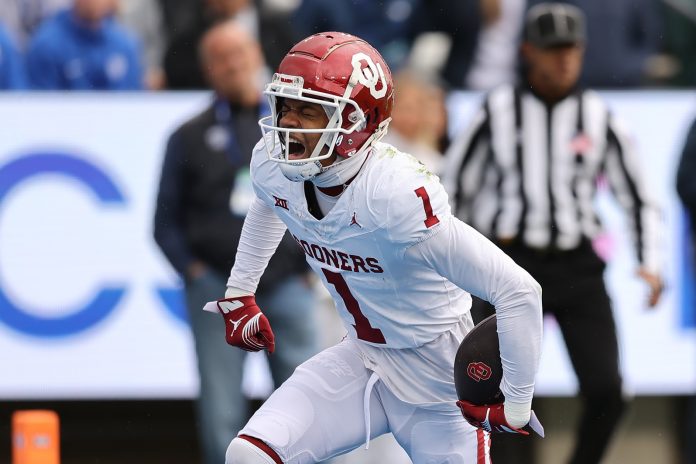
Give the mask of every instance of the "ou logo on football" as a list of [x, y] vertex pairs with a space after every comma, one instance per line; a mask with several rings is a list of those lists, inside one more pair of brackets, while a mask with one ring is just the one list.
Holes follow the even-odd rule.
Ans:
[[486, 364], [482, 362], [470, 362], [467, 368], [467, 372], [468, 376], [477, 382], [483, 380], [487, 380], [491, 377], [492, 369]]
[[[352, 82], [355, 78], [361, 84], [368, 88], [372, 96], [377, 99], [381, 99], [386, 95], [387, 89], [387, 84], [383, 69], [379, 63], [375, 64], [371, 58], [364, 53], [360, 52], [353, 55], [352, 60], [353, 72], [351, 78]], [[362, 67], [365, 63], [366, 67]]]

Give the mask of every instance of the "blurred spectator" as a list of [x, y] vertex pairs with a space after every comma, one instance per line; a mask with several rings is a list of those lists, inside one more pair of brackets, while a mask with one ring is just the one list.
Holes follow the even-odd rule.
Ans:
[[[634, 87], [646, 84], [655, 79], [662, 79], [664, 74], [670, 71], [663, 68], [668, 65], [659, 53], [661, 51], [663, 32], [660, 11], [655, 0], [571, 0], [567, 2], [581, 8], [587, 17], [587, 40], [585, 56], [586, 64], [581, 75], [580, 82], [584, 86], [600, 88]], [[531, 0], [530, 4], [539, 4], [540, 0]]]
[[145, 78], [144, 83], [146, 88], [152, 90], [158, 90], [165, 87], [165, 77], [163, 67], [163, 57], [166, 40], [161, 9], [158, 0], [119, 0], [118, 17], [122, 24], [130, 31], [135, 34], [142, 45], [145, 71]]
[[[439, 153], [443, 155], [449, 147], [450, 142], [449, 131], [449, 120], [447, 111], [446, 100], [447, 95], [443, 84], [438, 81], [432, 79], [428, 79], [425, 84], [425, 92], [428, 97], [422, 110], [424, 117], [423, 128], [420, 135], [420, 140], [427, 146], [431, 147]], [[438, 173], [440, 169], [436, 169]]]
[[676, 188], [680, 199], [687, 211], [692, 226], [691, 229], [694, 246], [694, 250], [696, 250], [696, 120], [694, 120], [688, 133], [682, 152], [677, 171]]
[[0, 0], [0, 22], [4, 23], [10, 36], [12, 37], [20, 51], [24, 51], [31, 37], [34, 33], [37, 27], [47, 18], [51, 17], [60, 10], [68, 8], [72, 3], [73, 0]]
[[450, 38], [450, 47], [441, 72], [442, 77], [450, 88], [466, 88], [466, 80], [476, 52], [482, 21], [482, 7], [489, 3], [485, 0], [428, 0], [423, 2], [422, 8], [418, 15], [417, 31], [438, 31], [443, 32]]
[[26, 88], [26, 79], [24, 65], [11, 39], [0, 23], [0, 90], [17, 90]]
[[442, 159], [447, 131], [447, 119], [444, 101], [444, 90], [425, 76], [417, 74], [413, 71], [404, 69], [394, 76], [395, 100], [389, 130], [382, 140], [414, 156], [433, 172], [439, 172]]
[[295, 41], [301, 40], [315, 33], [333, 31], [344, 32], [358, 36], [370, 43], [379, 51], [393, 71], [398, 70], [405, 62], [408, 56], [417, 31], [416, 21], [423, 21], [422, 0], [387, 0], [383, 1], [365, 0], [303, 0], [293, 14], [292, 23]]
[[140, 50], [135, 40], [117, 21], [114, 16], [118, 0], [74, 0], [72, 8], [60, 12], [53, 17], [46, 20], [38, 29], [27, 50], [27, 68], [31, 88], [49, 90], [134, 90], [142, 88], [143, 78], [140, 60]]
[[474, 90], [490, 90], [500, 85], [515, 83], [517, 74], [516, 70], [521, 31], [526, 5], [526, 0], [481, 0], [481, 7], [483, 23], [480, 31], [476, 50], [471, 67], [466, 79], [467, 88]]
[[338, 31], [356, 35], [366, 40], [378, 49], [394, 73], [404, 67], [423, 69], [420, 63], [414, 62], [411, 54], [414, 41], [424, 33], [435, 32], [442, 33], [447, 51], [443, 63], [437, 65], [443, 78], [450, 87], [461, 88], [465, 86], [466, 75], [469, 71], [476, 47], [480, 25], [480, 3], [488, 3], [490, 0], [399, 0], [374, 1], [370, 0], [303, 0], [292, 16], [293, 28], [297, 41], [317, 32]]
[[[686, 267], [696, 274], [696, 119], [694, 119], [686, 138], [677, 170], [676, 181], [676, 189], [679, 197], [687, 212], [691, 242], [690, 253], [687, 259], [690, 259]], [[696, 435], [696, 396], [692, 395], [687, 398], [686, 424], [684, 433], [685, 443], [685, 457], [684, 462], [690, 464], [696, 463], [696, 443], [693, 439]], [[692, 288], [691, 292], [682, 293], [693, 297], [696, 286], [696, 281], [689, 282], [685, 280], [683, 284]], [[696, 314], [696, 307], [692, 307], [692, 315]], [[690, 275], [687, 270], [684, 275]], [[688, 304], [687, 299], [683, 304]], [[694, 299], [690, 303], [695, 304]]]
[[678, 67], [669, 82], [670, 84], [683, 87], [696, 87], [696, 0], [666, 0], [662, 3], [664, 12], [665, 23], [666, 51], [676, 58]]
[[[245, 216], [254, 195], [249, 175], [249, 166], [253, 147], [260, 138], [258, 118], [271, 112], [258, 86], [263, 63], [259, 45], [237, 22], [227, 21], [214, 27], [204, 35], [201, 45], [201, 65], [215, 93], [213, 101], [208, 108], [179, 127], [169, 139], [163, 164], [155, 215], [155, 240], [184, 281], [187, 307], [195, 344], [200, 380], [200, 392], [198, 400], [199, 434], [206, 464], [224, 463], [227, 445], [249, 417], [247, 404], [241, 390], [244, 351], [233, 349], [226, 343], [222, 321], [202, 311], [203, 304], [215, 299], [225, 290], [228, 273], [233, 264]], [[264, 274], [255, 297], [273, 325], [278, 349], [268, 360], [276, 386], [288, 378], [296, 366], [318, 351], [315, 315], [317, 302], [307, 276], [308, 268], [303, 251], [286, 234]]]
[[265, 62], [274, 70], [293, 42], [290, 24], [287, 21], [287, 14], [279, 11], [264, 7], [264, 2], [249, 0], [191, 0], [203, 3], [201, 11], [186, 27], [181, 19], [176, 27], [185, 27], [182, 31], [169, 30], [169, 40], [165, 54], [164, 65], [168, 89], [201, 89], [206, 87], [205, 77], [197, 64], [198, 44], [203, 33], [212, 25], [222, 21], [233, 19], [245, 28], [261, 44]]
[[200, 7], [204, 0], [158, 0], [163, 17], [163, 22], [165, 30], [165, 35], [168, 40], [181, 34], [189, 30], [193, 24], [197, 24], [202, 16], [204, 8]]

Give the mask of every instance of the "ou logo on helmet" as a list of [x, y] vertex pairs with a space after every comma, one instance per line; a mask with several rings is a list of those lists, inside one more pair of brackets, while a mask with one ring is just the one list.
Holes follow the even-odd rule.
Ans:
[[[120, 189], [103, 170], [84, 159], [66, 153], [31, 153], [12, 160], [0, 166], [0, 205], [7, 200], [12, 190], [16, 187], [39, 176], [48, 175], [58, 175], [69, 179], [89, 189], [100, 205], [125, 206], [127, 202]], [[126, 283], [101, 287], [86, 303], [74, 308], [61, 308], [65, 315], [60, 317], [52, 317], [38, 316], [36, 312], [17, 304], [6, 291], [6, 286], [0, 285], [0, 321], [15, 331], [28, 335], [40, 337], [65, 337], [81, 332], [102, 322], [116, 309], [126, 293]], [[180, 292], [176, 289], [158, 288], [157, 293], [167, 309], [178, 319], [183, 319], [180, 297]], [[37, 272], [37, 282], [42, 276]], [[30, 258], [40, 260], [39, 256]]]
[[387, 84], [383, 69], [379, 63], [375, 64], [371, 57], [364, 53], [360, 52], [353, 55], [352, 59], [353, 73], [352, 71], [351, 82], [355, 79], [361, 84], [369, 89], [372, 96], [376, 99], [381, 99], [386, 95], [387, 89]]
[[480, 362], [471, 362], [467, 367], [467, 373], [470, 378], [477, 382], [488, 380], [491, 376], [492, 370], [486, 363], [478, 361]]

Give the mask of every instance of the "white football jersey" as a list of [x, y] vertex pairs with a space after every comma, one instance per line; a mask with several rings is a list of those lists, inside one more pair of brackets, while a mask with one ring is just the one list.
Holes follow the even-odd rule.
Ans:
[[348, 186], [329, 213], [322, 218], [311, 182], [291, 182], [283, 175], [277, 163], [269, 160], [261, 142], [255, 149], [251, 167], [252, 180], [257, 196], [273, 209], [305, 253], [308, 262], [331, 294], [350, 336], [372, 345], [390, 348], [413, 348], [427, 343], [458, 324], [471, 305], [471, 296], [430, 267], [411, 264], [413, 260], [404, 260], [406, 250], [436, 233], [443, 223], [450, 220], [451, 214], [447, 196], [437, 177], [412, 156], [398, 151], [390, 145], [379, 143], [374, 146], [359, 174]]
[[261, 275], [287, 228], [332, 296], [350, 338], [356, 340], [366, 367], [376, 373], [400, 399], [408, 403], [451, 408], [455, 397], [452, 369], [456, 351], [464, 336], [473, 325], [469, 311], [471, 304], [470, 292], [492, 303], [496, 308], [501, 357], [504, 373], [501, 388], [507, 400], [530, 404], [540, 355], [542, 324], [541, 291], [534, 279], [487, 239], [451, 214], [447, 196], [437, 177], [415, 159], [387, 144], [375, 143], [360, 171], [325, 217], [321, 214], [313, 183], [291, 182], [282, 173], [278, 164], [269, 160], [262, 140], [255, 148], [251, 166], [251, 176], [256, 196], [247, 215], [227, 287], [254, 294]]

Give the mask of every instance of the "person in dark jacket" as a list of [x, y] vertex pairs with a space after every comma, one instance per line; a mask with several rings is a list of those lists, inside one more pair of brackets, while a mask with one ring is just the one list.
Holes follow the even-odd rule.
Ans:
[[[287, 18], [288, 14], [266, 6], [263, 1], [245, 0], [198, 0], [189, 3], [189, 7], [193, 6], [193, 11], [181, 25], [169, 23], [168, 32], [169, 38], [164, 55], [164, 69], [166, 76], [167, 88], [171, 90], [190, 90], [206, 88], [205, 74], [196, 65], [197, 46], [202, 36], [212, 25], [232, 19], [245, 26], [248, 32], [259, 41], [266, 64], [270, 69], [274, 69], [291, 46], [293, 35]], [[181, 11], [188, 7], [176, 4], [176, 10]]]
[[[684, 289], [682, 293], [684, 307], [689, 308], [685, 305], [691, 305], [692, 314], [696, 314], [696, 300], [694, 293], [696, 286], [696, 183], [696, 126], [696, 119], [694, 119], [687, 134], [677, 169], [676, 178], [676, 190], [680, 200], [685, 209], [688, 220], [688, 232], [690, 236], [690, 240], [685, 248], [691, 248], [684, 261], [683, 270], [683, 281]], [[686, 422], [684, 437], [693, 437], [696, 433], [696, 396], [692, 395], [688, 397], [687, 403]], [[696, 462], [696, 444], [691, 440], [685, 440], [685, 462], [691, 463]]]
[[[205, 303], [217, 297], [226, 287], [227, 275], [233, 263], [245, 216], [253, 195], [249, 178], [249, 167], [252, 150], [261, 135], [256, 121], [269, 110], [257, 85], [257, 74], [261, 71], [263, 62], [258, 43], [236, 23], [228, 22], [213, 27], [203, 36], [200, 48], [202, 66], [215, 92], [214, 100], [209, 107], [177, 129], [168, 140], [163, 166], [155, 215], [155, 240], [184, 281], [187, 307], [195, 343], [200, 377], [199, 409], [200, 437], [206, 463], [224, 463], [227, 445], [248, 418], [247, 404], [241, 390], [244, 352], [230, 348], [225, 342], [223, 324], [201, 311]], [[318, 351], [314, 314], [316, 306], [314, 291], [308, 280], [308, 268], [302, 250], [286, 235], [261, 281], [256, 297], [268, 310], [268, 318], [274, 320], [279, 351], [268, 359], [276, 386], [289, 377], [295, 367]]]
[[694, 120], [688, 133], [682, 152], [677, 172], [677, 192], [688, 213], [692, 224], [696, 226], [696, 181], [694, 180], [696, 176], [696, 120]]

